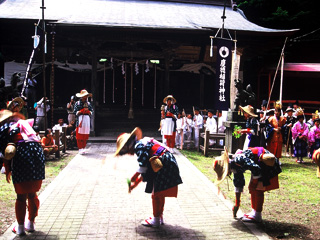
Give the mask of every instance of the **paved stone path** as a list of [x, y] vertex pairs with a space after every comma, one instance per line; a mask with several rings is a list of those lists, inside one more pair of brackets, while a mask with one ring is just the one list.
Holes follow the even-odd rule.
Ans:
[[[149, 228], [139, 225], [141, 221], [152, 215], [151, 195], [144, 193], [145, 183], [141, 184], [129, 194], [126, 179], [131, 177], [137, 168], [137, 162], [135, 156], [112, 157], [116, 147], [114, 143], [92, 143], [87, 146], [90, 153], [83, 155], [77, 155], [69, 164], [43, 192], [40, 196], [41, 205], [39, 215], [36, 219], [36, 232], [20, 238], [23, 239], [93, 239], [97, 240], [108, 239], [123, 239], [127, 240], [144, 239], [178, 239], [189, 240], [198, 239], [202, 240], [207, 239], [271, 239], [264, 233], [258, 230], [254, 224], [245, 224], [232, 217], [231, 204], [218, 194], [215, 186], [179, 152], [175, 154], [179, 166], [183, 184], [179, 186], [178, 198], [166, 198], [164, 217], [165, 224], [159, 228]], [[0, 239], [21, 239], [11, 233], [11, 226]]]

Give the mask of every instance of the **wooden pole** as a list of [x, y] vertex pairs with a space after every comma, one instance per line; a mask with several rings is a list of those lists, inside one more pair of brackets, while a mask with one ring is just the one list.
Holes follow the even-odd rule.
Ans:
[[43, 33], [42, 40], [42, 44], [43, 56], [42, 54], [43, 60], [42, 72], [43, 76], [43, 87], [44, 111], [44, 123], [45, 131], [47, 128], [47, 113], [46, 109], [47, 105], [46, 96], [46, 78], [45, 73], [46, 61], [45, 57], [46, 51], [46, 33], [45, 28], [44, 11], [45, 9], [44, 4], [44, 0], [42, 0], [42, 6], [40, 7], [42, 10], [42, 27]]

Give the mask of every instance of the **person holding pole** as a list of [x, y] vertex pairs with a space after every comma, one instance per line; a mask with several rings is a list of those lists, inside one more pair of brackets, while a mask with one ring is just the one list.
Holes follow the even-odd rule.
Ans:
[[[285, 147], [286, 151], [286, 157], [293, 156], [293, 151], [292, 134], [292, 127], [296, 121], [296, 119], [293, 115], [293, 107], [292, 109], [289, 105], [285, 112], [287, 116], [286, 115], [286, 120], [284, 136]], [[290, 154], [289, 151], [289, 147], [290, 149]]]
[[284, 131], [285, 127], [286, 120], [285, 117], [281, 116], [281, 113], [282, 105], [280, 101], [276, 101], [274, 106], [275, 108], [275, 115], [268, 118], [268, 122], [266, 126], [267, 138], [267, 150], [274, 154], [279, 160], [282, 156], [282, 152], [283, 136], [282, 132]]

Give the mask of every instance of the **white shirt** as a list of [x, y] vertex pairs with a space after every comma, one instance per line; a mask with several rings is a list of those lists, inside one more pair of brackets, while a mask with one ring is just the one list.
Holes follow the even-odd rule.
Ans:
[[52, 131], [54, 134], [55, 130], [59, 130], [60, 133], [62, 133], [62, 129], [63, 127], [67, 127], [68, 125], [65, 123], [63, 123], [63, 125], [58, 124], [54, 125], [53, 129], [52, 127]]
[[185, 131], [188, 132], [192, 132], [193, 124], [193, 123], [192, 119], [186, 118], [185, 117], [186, 122], [185, 120]]
[[178, 133], [179, 133], [184, 130], [185, 126], [184, 118], [178, 118], [176, 121], [176, 128]]
[[[37, 117], [44, 117], [45, 113], [44, 115], [44, 107], [43, 98], [38, 102], [37, 103]], [[46, 104], [46, 111], [47, 113], [50, 109], [50, 105], [48, 104]]]
[[194, 120], [194, 128], [198, 128], [201, 129], [203, 125], [203, 119], [202, 115], [198, 114], [199, 115], [195, 115], [194, 118], [195, 122]]
[[217, 132], [217, 123], [214, 117], [209, 118], [209, 116], [206, 121], [206, 131], [209, 131], [211, 135], [212, 134]]

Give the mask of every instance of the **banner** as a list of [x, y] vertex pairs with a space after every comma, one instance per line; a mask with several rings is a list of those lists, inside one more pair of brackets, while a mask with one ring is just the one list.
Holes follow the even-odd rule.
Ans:
[[232, 49], [232, 45], [233, 41], [228, 39], [214, 38], [214, 43], [217, 48], [216, 71], [216, 75], [214, 91], [214, 109], [219, 110], [227, 110], [230, 106], [230, 75], [231, 65]]

